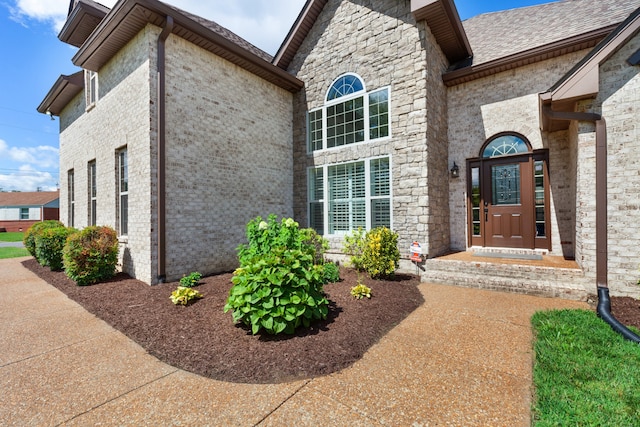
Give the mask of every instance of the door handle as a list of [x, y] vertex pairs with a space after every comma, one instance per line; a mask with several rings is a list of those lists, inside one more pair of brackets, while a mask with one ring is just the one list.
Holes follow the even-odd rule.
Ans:
[[485, 220], [486, 223], [488, 220], [488, 208], [484, 208]]

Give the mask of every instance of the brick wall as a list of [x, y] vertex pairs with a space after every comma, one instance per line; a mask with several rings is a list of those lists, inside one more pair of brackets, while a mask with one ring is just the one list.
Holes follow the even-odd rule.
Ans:
[[237, 265], [236, 247], [246, 241], [245, 228], [247, 221], [259, 215], [266, 218], [270, 213], [292, 217], [293, 174], [292, 143], [292, 94], [176, 36], [167, 39], [167, 151], [166, 202], [167, 224], [167, 279], [177, 279], [192, 271], [207, 273], [233, 270]]
[[483, 144], [491, 137], [501, 132], [516, 132], [526, 137], [534, 149], [549, 148], [549, 157], [552, 254], [573, 256], [574, 241], [573, 237], [575, 204], [575, 182], [570, 173], [576, 168], [570, 154], [571, 150], [568, 132], [557, 132], [550, 135], [542, 133], [539, 128], [538, 93], [546, 91], [588, 52], [582, 51], [561, 57], [522, 67], [452, 87], [448, 92], [449, 161], [459, 164], [461, 178], [450, 180], [449, 192], [450, 196], [451, 248], [457, 250], [467, 249], [466, 197], [467, 189], [465, 159], [479, 157]]
[[[596, 111], [600, 109], [607, 123], [607, 138], [608, 224], [608, 281], [612, 294], [640, 296], [640, 288], [637, 284], [640, 274], [640, 236], [638, 232], [640, 219], [640, 68], [627, 64], [626, 60], [640, 48], [640, 35], [636, 35], [600, 67], [600, 92], [593, 106]], [[593, 184], [584, 188], [584, 199], [588, 198], [589, 193], [595, 192], [593, 185], [595, 181], [593, 173], [585, 169], [579, 179]], [[595, 274], [594, 252], [588, 251], [589, 258], [584, 267], [588, 274]], [[585, 145], [580, 147], [592, 154], [595, 145]]]
[[[293, 60], [289, 71], [305, 82], [305, 89], [294, 97], [294, 148], [295, 166], [294, 215], [303, 225], [307, 225], [307, 167], [353, 161], [374, 156], [389, 155], [391, 159], [392, 181], [392, 228], [399, 233], [399, 245], [403, 256], [407, 256], [411, 240], [423, 242], [424, 253], [436, 253], [444, 251], [449, 241], [447, 195], [446, 128], [446, 93], [440, 76], [447, 64], [432, 35], [423, 23], [417, 25], [410, 11], [410, 1], [341, 1], [333, 0], [328, 2]], [[391, 138], [306, 154], [306, 111], [323, 106], [328, 88], [335, 79], [344, 73], [355, 73], [362, 78], [368, 91], [390, 86]], [[342, 243], [342, 237], [330, 238], [334, 250], [339, 250]]]
[[149, 25], [136, 36], [98, 72], [99, 99], [93, 108], [85, 112], [84, 93], [79, 95], [61, 112], [60, 159], [60, 220], [69, 226], [68, 210], [67, 173], [70, 168], [75, 170], [75, 227], [82, 228], [89, 224], [88, 162], [95, 159], [97, 172], [97, 225], [107, 225], [117, 229], [116, 150], [127, 145], [129, 166], [129, 230], [127, 239], [122, 239], [120, 258], [123, 270], [146, 282], [152, 282], [150, 231], [152, 227], [150, 213], [150, 183], [151, 169], [149, 121], [150, 97], [150, 79], [156, 74], [151, 72], [149, 63], [150, 47], [154, 44], [157, 30]]

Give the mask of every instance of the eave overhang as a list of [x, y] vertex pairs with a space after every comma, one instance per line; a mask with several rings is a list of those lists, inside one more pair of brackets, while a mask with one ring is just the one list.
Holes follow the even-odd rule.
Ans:
[[81, 47], [72, 60], [75, 65], [96, 72], [148, 24], [163, 27], [167, 16], [172, 16], [174, 21], [173, 34], [182, 38], [288, 91], [295, 92], [303, 87], [303, 82], [281, 69], [275, 66], [268, 60], [238, 45], [229, 39], [187, 16], [180, 11], [156, 0], [134, 0], [132, 1], [119, 1]]
[[592, 48], [614, 30], [618, 25], [614, 25], [590, 32], [551, 43], [481, 64], [469, 66], [447, 72], [443, 76], [443, 80], [446, 86], [450, 87], [520, 67], [582, 50]]
[[451, 64], [457, 63], [473, 56], [472, 50], [453, 0], [411, 0], [411, 10], [416, 21], [425, 20], [441, 49]]
[[61, 112], [69, 103], [74, 97], [81, 93], [84, 87], [84, 73], [82, 70], [71, 75], [61, 75], [57, 80], [37, 109], [37, 111], [43, 114], [50, 114], [58, 117]]
[[283, 69], [287, 70], [302, 43], [310, 31], [327, 2], [327, 0], [307, 0], [303, 8], [279, 49], [272, 63]]
[[69, 14], [65, 23], [58, 36], [60, 40], [75, 47], [79, 47], [88, 39], [90, 35], [100, 23], [108, 13], [110, 9], [102, 5], [89, 0], [79, 0]]
[[626, 43], [640, 31], [640, 7], [630, 15], [624, 22], [619, 25], [588, 54], [579, 62], [562, 78], [547, 91], [539, 95], [540, 121], [540, 128], [544, 131], [554, 131], [566, 129], [570, 123], [565, 120], [553, 120], [547, 112], [556, 112], [571, 113], [575, 111], [575, 106], [578, 101], [595, 98], [600, 91], [599, 84], [600, 80], [599, 75], [600, 66], [606, 61], [622, 46]]

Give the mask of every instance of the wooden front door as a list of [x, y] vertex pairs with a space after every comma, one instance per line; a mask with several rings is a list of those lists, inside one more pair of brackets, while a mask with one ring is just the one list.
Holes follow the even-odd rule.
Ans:
[[530, 156], [523, 157], [494, 159], [483, 162], [482, 170], [484, 185], [483, 209], [485, 225], [485, 233], [484, 246], [493, 247], [524, 248], [534, 248], [534, 230], [532, 184], [532, 170]]
[[467, 166], [468, 197], [467, 202], [468, 210], [467, 219], [468, 225], [469, 245], [473, 247], [496, 247], [533, 249], [538, 248], [551, 249], [551, 242], [549, 236], [549, 200], [547, 159], [548, 155], [546, 149], [499, 156], [468, 159]]

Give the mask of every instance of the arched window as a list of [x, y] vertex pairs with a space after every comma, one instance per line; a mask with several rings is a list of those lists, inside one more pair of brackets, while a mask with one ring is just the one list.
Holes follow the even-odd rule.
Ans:
[[357, 93], [364, 90], [364, 85], [361, 79], [357, 76], [353, 74], [347, 74], [336, 79], [330, 87], [327, 94], [326, 99], [327, 102], [334, 100], [341, 97]]
[[501, 134], [488, 141], [483, 148], [480, 155], [484, 158], [489, 158], [510, 155], [525, 153], [530, 152], [530, 147], [524, 138], [519, 135], [509, 133], [511, 134]]
[[350, 144], [367, 142], [376, 139], [390, 137], [389, 87], [368, 92], [362, 79], [354, 73], [348, 73], [340, 76], [332, 82], [327, 91], [323, 107], [308, 111], [307, 122], [308, 152], [319, 150], [335, 148]]

